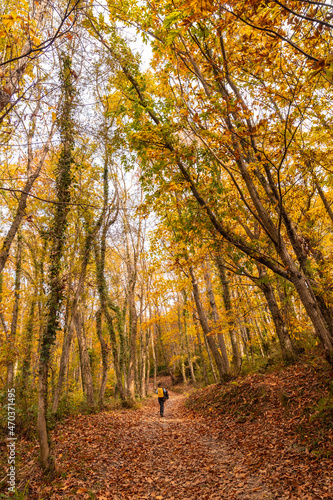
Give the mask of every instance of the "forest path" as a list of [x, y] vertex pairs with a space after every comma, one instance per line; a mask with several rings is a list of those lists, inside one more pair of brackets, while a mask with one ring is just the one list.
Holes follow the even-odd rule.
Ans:
[[243, 457], [236, 451], [229, 450], [226, 444], [218, 438], [215, 429], [209, 428], [204, 418], [190, 413], [184, 408], [184, 396], [170, 393], [170, 397], [165, 406], [165, 417], [160, 419], [157, 399], [153, 398], [139, 410], [121, 410], [91, 415], [83, 415], [67, 420], [66, 424], [59, 425], [53, 435], [57, 468], [66, 478], [56, 481], [46, 489], [47, 498], [57, 499], [88, 498], [120, 500], [143, 499], [167, 500], [206, 499], [280, 499], [257, 477], [247, 470]]

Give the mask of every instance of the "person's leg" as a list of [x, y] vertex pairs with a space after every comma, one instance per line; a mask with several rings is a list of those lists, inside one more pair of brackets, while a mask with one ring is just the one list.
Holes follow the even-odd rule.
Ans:
[[163, 416], [164, 412], [164, 402], [163, 398], [158, 398], [159, 403], [160, 407], [160, 416]]

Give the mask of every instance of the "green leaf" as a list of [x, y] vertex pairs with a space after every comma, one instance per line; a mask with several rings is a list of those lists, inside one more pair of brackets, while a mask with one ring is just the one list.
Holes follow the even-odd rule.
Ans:
[[174, 11], [165, 18], [164, 23], [164, 27], [168, 29], [170, 27], [182, 18], [182, 12], [178, 11]]

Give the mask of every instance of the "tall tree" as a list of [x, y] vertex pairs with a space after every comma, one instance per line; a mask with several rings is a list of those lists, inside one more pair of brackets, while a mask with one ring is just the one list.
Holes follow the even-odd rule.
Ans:
[[72, 65], [71, 58], [64, 54], [61, 58], [61, 81], [63, 93], [61, 107], [61, 113], [59, 117], [59, 128], [61, 139], [61, 149], [56, 170], [56, 180], [57, 202], [50, 235], [51, 240], [50, 261], [48, 276], [49, 293], [48, 297], [46, 322], [41, 342], [39, 369], [39, 384], [37, 428], [41, 455], [41, 462], [44, 469], [52, 469], [54, 465], [50, 453], [50, 448], [47, 424], [48, 384], [48, 375], [50, 363], [51, 349], [55, 342], [64, 288], [61, 275], [62, 263], [65, 241], [70, 199], [70, 188], [72, 180], [72, 168], [74, 161], [73, 155], [74, 141], [74, 123], [73, 118], [74, 104], [73, 100], [75, 93], [72, 81], [71, 69]]

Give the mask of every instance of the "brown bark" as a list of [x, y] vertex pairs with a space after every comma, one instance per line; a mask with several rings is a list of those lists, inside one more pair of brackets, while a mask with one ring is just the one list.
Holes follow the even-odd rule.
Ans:
[[207, 318], [205, 313], [201, 302], [199, 289], [197, 280], [194, 274], [193, 266], [190, 266], [189, 270], [192, 282], [193, 289], [193, 293], [198, 314], [200, 323], [202, 328], [208, 344], [214, 358], [219, 374], [221, 383], [223, 382], [228, 372], [221, 355], [212, 336], [210, 335], [211, 331], [209, 327]]
[[[36, 299], [32, 299], [28, 318], [25, 330], [24, 341], [26, 348], [23, 358], [20, 385], [20, 392], [22, 401], [26, 401], [25, 400], [27, 393], [29, 382], [31, 375], [31, 360], [32, 346], [34, 326], [34, 319], [36, 303]], [[36, 296], [36, 290], [35, 293]]]
[[99, 340], [101, 346], [102, 364], [102, 375], [99, 393], [99, 405], [103, 405], [105, 391], [107, 383], [108, 371], [108, 367], [109, 347], [103, 336], [102, 325], [102, 314], [100, 308], [96, 314], [96, 329]]
[[126, 399], [123, 383], [123, 376], [119, 356], [117, 340], [114, 324], [114, 320], [109, 310], [108, 306], [107, 285], [105, 280], [104, 271], [103, 259], [98, 252], [97, 245], [95, 245], [95, 251], [97, 274], [97, 286], [99, 294], [100, 304], [100, 309], [101, 313], [105, 318], [108, 330], [111, 346], [113, 358], [113, 362], [115, 370], [118, 390], [120, 396], [123, 401]]
[[241, 355], [240, 357], [238, 342], [234, 324], [233, 315], [229, 285], [229, 283], [226, 275], [224, 263], [222, 258], [218, 253], [215, 258], [217, 266], [222, 287], [223, 299], [229, 327], [229, 333], [232, 347], [233, 357], [233, 363], [236, 369], [239, 369], [241, 365]]
[[40, 456], [42, 465], [45, 470], [52, 470], [54, 465], [53, 459], [50, 455], [50, 446], [47, 428], [47, 422], [46, 418], [47, 408], [47, 401], [48, 379], [48, 367], [46, 363], [42, 363], [40, 368], [39, 375], [38, 405], [37, 429], [40, 448]]
[[143, 301], [144, 295], [143, 288], [141, 285], [140, 302], [140, 309], [138, 321], [138, 329], [140, 333], [139, 351], [139, 355], [137, 358], [137, 392], [143, 400], [146, 395], [146, 379], [147, 371], [146, 373], [147, 357], [147, 353], [148, 343], [147, 338], [149, 338], [149, 328], [143, 327], [142, 323], [145, 319], [143, 309]]
[[333, 212], [329, 203], [321, 186], [316, 176], [315, 177], [315, 182], [316, 188], [319, 194], [325, 208], [330, 218], [332, 223], [333, 223]]
[[55, 413], [57, 412], [59, 402], [62, 388], [68, 367], [70, 350], [72, 340], [73, 336], [73, 330], [74, 328], [72, 324], [71, 311], [70, 313], [71, 302], [69, 298], [71, 287], [71, 285], [69, 281], [67, 292], [66, 308], [64, 325], [63, 334], [63, 340], [61, 356], [59, 367], [59, 371], [58, 380], [54, 392], [53, 400], [52, 405], [52, 412]]
[[87, 403], [89, 407], [94, 407], [94, 395], [93, 380], [92, 376], [90, 360], [88, 352], [86, 339], [84, 329], [84, 321], [82, 312], [77, 312], [74, 318], [74, 323], [79, 349], [81, 371], [82, 383], [84, 394], [85, 394]]
[[209, 363], [213, 376], [215, 383], [219, 382], [218, 381], [218, 379], [213, 361], [210, 348], [207, 340], [207, 336], [205, 334], [204, 337], [204, 341], [206, 349], [208, 356]]
[[293, 345], [291, 339], [289, 335], [288, 329], [275, 297], [274, 291], [272, 285], [268, 282], [261, 282], [259, 286], [264, 294], [272, 319], [274, 323], [275, 329], [279, 340], [282, 356], [286, 361], [293, 359], [295, 357], [295, 353]]
[[[209, 301], [211, 307], [214, 324], [214, 327], [217, 328], [220, 320], [218, 312], [214, 294], [209, 269], [209, 264], [204, 265], [204, 276], [206, 284], [206, 288]], [[229, 372], [230, 370], [230, 366], [223, 334], [218, 334], [218, 340], [222, 356], [226, 371]]]
[[[262, 290], [272, 318], [279, 341], [283, 359], [287, 361], [294, 358], [296, 351], [293, 341], [289, 335], [287, 323], [284, 320], [283, 315], [276, 300], [274, 290], [270, 282], [266, 271], [264, 267], [258, 263], [256, 263], [260, 280], [255, 282], [258, 287]], [[247, 226], [243, 226], [250, 238], [254, 241], [256, 236], [249, 230]], [[258, 225], [255, 232], [258, 233]]]
[[179, 294], [178, 297], [177, 311], [178, 327], [179, 336], [180, 358], [180, 362], [181, 372], [184, 385], [185, 384], [187, 384], [186, 372], [185, 367], [185, 356], [183, 328], [182, 327], [181, 317], [180, 310], [180, 305]]
[[[108, 330], [111, 346], [118, 390], [122, 401], [126, 399], [123, 383], [122, 364], [119, 358], [117, 339], [114, 323], [113, 313], [117, 314], [116, 315], [119, 327], [123, 329], [121, 308], [115, 306], [110, 299], [108, 291], [108, 287], [105, 276], [106, 239], [108, 230], [116, 220], [118, 215], [119, 204], [117, 200], [115, 215], [111, 219], [109, 207], [114, 205], [117, 198], [117, 189], [111, 204], [109, 200], [109, 190], [108, 169], [109, 163], [108, 140], [106, 131], [104, 137], [105, 157], [103, 175], [103, 197], [102, 228], [99, 246], [95, 240], [94, 246], [96, 269], [97, 287], [99, 296], [101, 317], [105, 318]], [[103, 350], [102, 344], [104, 339], [102, 337], [101, 349]], [[120, 331], [120, 338], [122, 335], [122, 331]]]
[[194, 310], [193, 313], [193, 320], [195, 327], [197, 338], [198, 348], [201, 362], [203, 378], [205, 385], [208, 385], [208, 380], [206, 367], [202, 346], [198, 324], [198, 322]]
[[[165, 366], [167, 370], [168, 366], [165, 349], [163, 342], [162, 335], [162, 331], [161, 318], [159, 312], [158, 313], [159, 318], [157, 326], [158, 332], [158, 340], [160, 344], [160, 351], [164, 365], [166, 365]], [[157, 361], [157, 366], [160, 366], [161, 362], [161, 361], [160, 357], [158, 363]]]
[[195, 386], [197, 383], [195, 375], [194, 370], [192, 359], [192, 355], [189, 343], [188, 334], [188, 325], [187, 320], [188, 316], [187, 303], [187, 298], [186, 291], [182, 289], [183, 301], [183, 315], [184, 335], [185, 343], [188, 361], [189, 363], [190, 372], [192, 381]]
[[74, 326], [71, 320], [69, 327], [64, 331], [64, 336], [61, 356], [59, 368], [59, 372], [57, 384], [52, 405], [52, 412], [55, 413], [57, 412], [62, 389], [65, 379], [68, 368], [69, 363], [70, 349], [73, 337], [74, 330]]
[[16, 269], [15, 270], [14, 298], [11, 326], [10, 330], [7, 336], [7, 341], [9, 357], [9, 361], [7, 365], [7, 387], [12, 389], [14, 382], [15, 351], [16, 337], [17, 328], [19, 309], [20, 295], [20, 291], [22, 268], [22, 237], [20, 233], [18, 233], [17, 238], [17, 248], [15, 262]]

